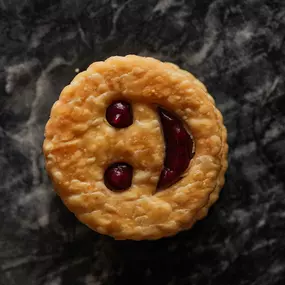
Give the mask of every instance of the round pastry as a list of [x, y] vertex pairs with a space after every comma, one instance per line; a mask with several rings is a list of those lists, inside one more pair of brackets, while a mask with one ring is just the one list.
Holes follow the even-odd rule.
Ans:
[[44, 152], [46, 159], [46, 168], [52, 180], [56, 191], [70, 211], [74, 213], [80, 221], [99, 233], [110, 235], [117, 239], [132, 239], [136, 240], [155, 239], [173, 235], [182, 230], [191, 228], [194, 223], [206, 215], [210, 206], [217, 200], [220, 190], [224, 183], [224, 176], [227, 166], [227, 151], [226, 132], [221, 114], [215, 106], [213, 98], [208, 94], [205, 86], [192, 75], [173, 64], [162, 62], [152, 58], [130, 55], [123, 57], [114, 56], [103, 62], [95, 62], [85, 71], [78, 74], [69, 85], [64, 88], [59, 99], [52, 108], [50, 117], [45, 130]]

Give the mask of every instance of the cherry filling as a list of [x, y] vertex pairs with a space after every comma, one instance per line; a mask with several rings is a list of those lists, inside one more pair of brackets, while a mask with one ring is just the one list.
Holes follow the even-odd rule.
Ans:
[[[162, 108], [159, 106], [158, 111], [164, 135], [166, 149], [165, 154], [164, 166], [161, 172], [157, 187], [158, 191], [165, 189], [181, 179], [181, 176], [188, 167], [191, 159], [194, 155], [194, 143], [191, 136], [187, 131], [180, 120], [176, 116]], [[129, 164], [123, 162], [119, 162], [113, 164], [106, 169], [104, 176], [105, 185], [111, 190], [116, 191], [120, 191], [128, 189], [132, 185], [133, 169]], [[133, 117], [131, 105], [124, 101], [116, 101], [109, 106], [106, 111], [106, 118], [109, 124], [116, 128], [125, 128], [129, 126], [133, 123]]]
[[194, 154], [194, 143], [190, 135], [184, 127], [181, 121], [175, 116], [159, 106], [158, 110], [164, 135], [166, 148], [165, 155], [164, 167], [161, 173], [157, 188], [161, 190], [170, 186], [179, 180], [180, 180], [183, 173], [188, 167], [190, 161]]
[[106, 169], [104, 176], [104, 181], [106, 186], [111, 190], [116, 191], [120, 191], [128, 189], [131, 185], [132, 184], [133, 168], [128, 164], [123, 162], [119, 162], [111, 165]]
[[106, 118], [109, 124], [116, 128], [125, 128], [129, 126], [133, 123], [133, 118], [132, 109], [130, 104], [124, 101], [117, 101], [109, 105], [109, 106], [106, 111]]

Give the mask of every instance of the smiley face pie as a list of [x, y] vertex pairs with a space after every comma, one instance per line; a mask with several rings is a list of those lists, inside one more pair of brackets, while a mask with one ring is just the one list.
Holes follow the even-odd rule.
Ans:
[[155, 59], [130, 55], [125, 57], [112, 57], [103, 62], [95, 62], [85, 71], [77, 75], [70, 84], [64, 88], [58, 101], [54, 104], [45, 132], [44, 151], [46, 159], [46, 168], [52, 180], [56, 191], [66, 205], [77, 217], [80, 221], [99, 233], [110, 235], [118, 239], [155, 239], [173, 235], [182, 230], [191, 228], [196, 221], [206, 216], [209, 208], [218, 198], [220, 190], [224, 183], [224, 176], [227, 166], [227, 151], [226, 132], [221, 113], [216, 109], [213, 98], [208, 94], [205, 86], [192, 75], [172, 64], [161, 62]]

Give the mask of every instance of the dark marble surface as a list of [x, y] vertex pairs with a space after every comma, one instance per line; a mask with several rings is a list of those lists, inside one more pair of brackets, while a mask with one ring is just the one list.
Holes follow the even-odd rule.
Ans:
[[[49, 0], [0, 0], [0, 226], [0, 285], [7, 285], [82, 285], [158, 284], [167, 285], [208, 285], [212, 284], [227, 285], [270, 285], [285, 284], [285, 50], [285, 1], [281, 0], [195, 0], [191, 1], [173, 0], [124, 1], [120, 0], [65, 0], [61, 1]], [[229, 136], [230, 151], [226, 185], [217, 204], [212, 208], [208, 217], [193, 228], [174, 237], [154, 242], [122, 242], [98, 235], [79, 223], [65, 208], [53, 192], [44, 168], [42, 152], [43, 130], [49, 115], [50, 108], [62, 89], [76, 73], [75, 69], [85, 69], [92, 61], [104, 59], [112, 55], [124, 55], [130, 53], [152, 56], [175, 63], [197, 75], [208, 87], [224, 116]]]

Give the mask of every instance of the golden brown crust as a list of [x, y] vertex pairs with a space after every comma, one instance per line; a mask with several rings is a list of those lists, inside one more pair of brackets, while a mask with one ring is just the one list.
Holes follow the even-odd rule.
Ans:
[[[62, 92], [59, 99], [52, 108], [50, 119], [46, 126], [44, 149], [47, 170], [53, 181], [56, 190], [66, 205], [81, 221], [100, 233], [111, 235], [117, 239], [156, 239], [174, 234], [183, 229], [189, 228], [199, 219], [203, 218], [212, 204], [217, 200], [220, 190], [224, 183], [224, 176], [227, 166], [227, 151], [226, 132], [221, 114], [215, 107], [213, 98], [208, 94], [205, 86], [192, 75], [172, 64], [166, 63], [150, 58], [129, 55], [125, 57], [112, 57], [103, 62], [95, 62], [85, 71], [77, 75], [73, 80]], [[158, 104], [174, 112], [187, 124], [195, 139], [196, 151], [188, 169], [181, 180], [164, 191], [155, 193], [157, 182], [163, 165], [164, 153], [164, 143], [159, 120], [153, 104]], [[113, 162], [122, 160], [131, 164], [134, 168], [133, 184], [130, 189], [121, 193], [114, 193], [104, 185], [103, 178], [105, 168]], [[105, 121], [105, 110], [112, 101], [122, 98], [131, 102], [134, 110], [134, 123], [129, 128], [116, 130]]]

